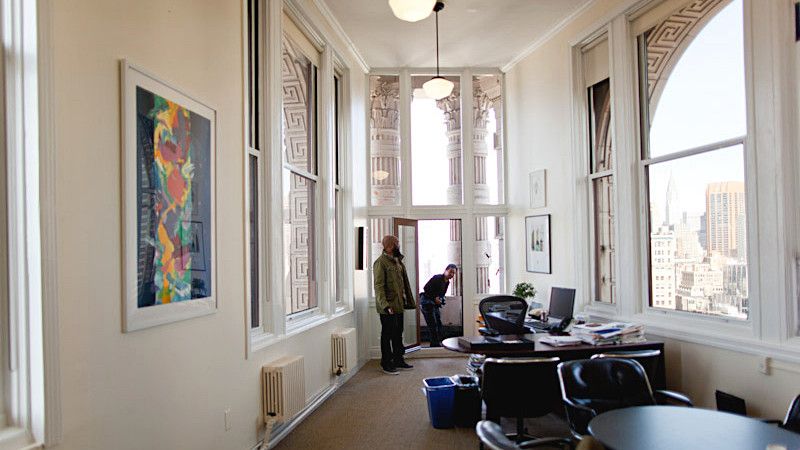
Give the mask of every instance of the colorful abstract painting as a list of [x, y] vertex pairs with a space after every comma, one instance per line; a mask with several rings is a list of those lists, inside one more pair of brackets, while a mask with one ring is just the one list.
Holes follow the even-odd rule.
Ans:
[[140, 308], [210, 297], [212, 279], [206, 268], [210, 266], [208, 246], [212, 240], [205, 233], [211, 229], [210, 192], [210, 120], [177, 103], [137, 86], [136, 91], [138, 182], [138, 300], [136, 305]]

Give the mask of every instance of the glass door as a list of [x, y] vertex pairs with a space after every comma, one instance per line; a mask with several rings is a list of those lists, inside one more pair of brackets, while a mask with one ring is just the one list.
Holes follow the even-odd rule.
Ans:
[[418, 295], [416, 291], [418, 287], [418, 238], [417, 221], [408, 219], [394, 218], [394, 234], [398, 237], [400, 250], [404, 257], [403, 261], [405, 265], [411, 288], [415, 290], [414, 295], [417, 306], [416, 310], [408, 310], [404, 312], [403, 344], [407, 348], [419, 347], [420, 343], [420, 324], [419, 301]]

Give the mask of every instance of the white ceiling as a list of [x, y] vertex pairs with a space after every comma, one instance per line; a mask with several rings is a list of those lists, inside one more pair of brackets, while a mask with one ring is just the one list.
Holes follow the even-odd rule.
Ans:
[[[590, 0], [446, 0], [446, 8], [439, 13], [440, 63], [441, 67], [503, 67]], [[435, 28], [434, 15], [418, 22], [405, 22], [394, 17], [386, 0], [323, 0], [338, 21], [370, 68], [385, 67], [435, 67]]]

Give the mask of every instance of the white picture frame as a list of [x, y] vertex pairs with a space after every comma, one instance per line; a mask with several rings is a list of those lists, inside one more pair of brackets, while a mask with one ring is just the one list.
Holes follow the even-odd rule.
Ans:
[[526, 268], [527, 272], [551, 274], [551, 249], [550, 226], [550, 214], [545, 215], [527, 216], [525, 220], [526, 244]]
[[217, 312], [215, 177], [218, 119], [216, 110], [125, 60], [120, 60], [121, 81], [123, 249], [123, 279], [122, 332], [128, 332], [210, 314]]
[[546, 207], [546, 173], [545, 169], [541, 169], [529, 173], [530, 201], [530, 208], [542, 208]]

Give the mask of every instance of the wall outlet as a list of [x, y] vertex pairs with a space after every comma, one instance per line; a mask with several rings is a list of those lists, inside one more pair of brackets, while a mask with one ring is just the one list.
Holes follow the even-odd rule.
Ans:
[[758, 369], [762, 374], [769, 375], [770, 373], [770, 366], [771, 358], [766, 356], [764, 356], [759, 358], [758, 365]]
[[231, 409], [227, 407], [224, 411], [224, 421], [225, 431], [230, 431], [231, 429]]

